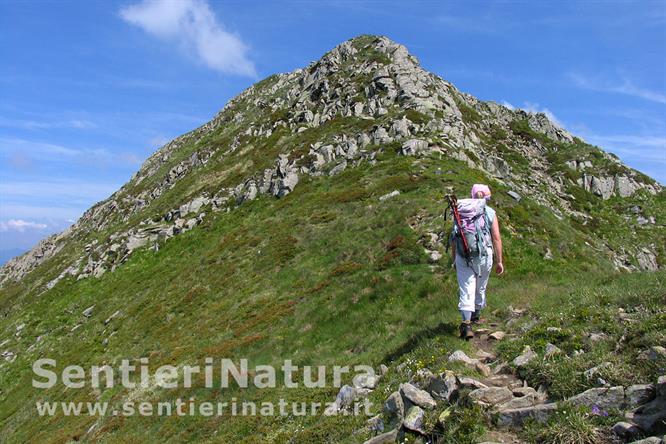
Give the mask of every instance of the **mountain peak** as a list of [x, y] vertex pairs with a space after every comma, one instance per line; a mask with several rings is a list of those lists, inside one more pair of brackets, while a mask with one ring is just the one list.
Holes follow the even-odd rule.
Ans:
[[[341, 43], [305, 68], [268, 77], [235, 97], [208, 123], [166, 144], [149, 158], [131, 180], [109, 198], [91, 207], [69, 231], [47, 240], [25, 255], [6, 264], [0, 271], [0, 283], [21, 278], [61, 251], [65, 244], [80, 243], [57, 268], [61, 274], [48, 277], [47, 287], [68, 276], [97, 277], [127, 261], [133, 250], [164, 240], [195, 227], [214, 212], [230, 210], [265, 193], [280, 198], [292, 192], [302, 176], [329, 176], [364, 163], [376, 164], [377, 158], [387, 152], [416, 157], [436, 155], [454, 160], [532, 199], [562, 218], [571, 217], [584, 226], [590, 220], [591, 194], [605, 200], [615, 196], [628, 197], [642, 191], [654, 196], [662, 188], [645, 176], [621, 164], [617, 159], [577, 139], [542, 115], [509, 109], [493, 102], [484, 102], [457, 90], [452, 84], [423, 69], [405, 47], [384, 36], [362, 35]], [[654, 268], [651, 261], [644, 261], [642, 268]]]
[[411, 55], [405, 46], [396, 42], [385, 36], [375, 35], [360, 35], [344, 42], [334, 48], [331, 52], [351, 56], [355, 59], [361, 61], [365, 61], [370, 63], [375, 62], [385, 64], [395, 63], [402, 64], [408, 61], [416, 65], [419, 64], [417, 58]]

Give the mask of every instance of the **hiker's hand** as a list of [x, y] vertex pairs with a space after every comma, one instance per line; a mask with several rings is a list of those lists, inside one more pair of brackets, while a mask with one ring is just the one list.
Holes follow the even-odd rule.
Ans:
[[504, 273], [504, 269], [503, 262], [502, 264], [501, 262], [497, 264], [496, 268], [496, 272], [499, 276], [500, 275]]

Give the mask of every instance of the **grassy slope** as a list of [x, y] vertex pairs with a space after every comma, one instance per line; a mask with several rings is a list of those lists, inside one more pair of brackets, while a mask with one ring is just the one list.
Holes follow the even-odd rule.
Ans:
[[[446, 353], [461, 346], [453, 335], [457, 322], [454, 276], [445, 260], [431, 268], [416, 242], [421, 232], [442, 229], [442, 187], [454, 186], [462, 195], [472, 183], [488, 179], [453, 160], [400, 158], [388, 152], [376, 166], [365, 165], [331, 178], [306, 179], [283, 201], [264, 197], [206, 221], [203, 225], [164, 244], [158, 253], [139, 252], [117, 272], [79, 282], [65, 281], [41, 297], [31, 293], [18, 300], [9, 300], [21, 288], [2, 294], [3, 311], [9, 315], [0, 322], [7, 338], [19, 323], [26, 323], [16, 363], [4, 365], [0, 379], [0, 425], [10, 441], [66, 442], [82, 435], [96, 419], [88, 417], [39, 419], [34, 413], [34, 401], [41, 398], [53, 400], [96, 400], [92, 389], [37, 391], [30, 387], [32, 361], [42, 355], [86, 367], [103, 363], [118, 364], [120, 359], [149, 356], [151, 365], [199, 363], [207, 356], [250, 359], [250, 364], [275, 363], [289, 357], [298, 365], [373, 363], [407, 360], [442, 364]], [[609, 263], [584, 244], [596, 242], [592, 236], [575, 230], [526, 198], [518, 204], [504, 194], [501, 185], [490, 182], [496, 191], [495, 205], [503, 224], [508, 276], [491, 280], [491, 307], [499, 307], [567, 298], [579, 284], [598, 288], [595, 281], [608, 275]], [[96, 431], [102, 442], [193, 441], [227, 442], [240, 439], [282, 442], [294, 435], [297, 442], [357, 440], [349, 435], [363, 424], [362, 418], [163, 418], [103, 418]], [[161, 400], [194, 396], [199, 400], [227, 400], [234, 395], [255, 400], [299, 399], [333, 400], [336, 390], [252, 390], [239, 392], [194, 388], [152, 392], [144, 399]], [[100, 399], [121, 402], [129, 395], [122, 388], [104, 390]], [[380, 204], [377, 197], [399, 188], [403, 194]], [[43, 335], [39, 353], [24, 351], [39, 335]], [[94, 314], [88, 321], [81, 316], [81, 310], [96, 303]], [[379, 404], [387, 392], [390, 380], [373, 395]], [[117, 309], [124, 313], [107, 326], [102, 322]], [[422, 227], [413, 232], [407, 224], [421, 215]], [[555, 253], [554, 261], [541, 260], [547, 246]], [[648, 288], [663, 292], [659, 273], [648, 278], [660, 284]], [[108, 348], [101, 342], [110, 336]], [[79, 321], [84, 325], [70, 332]]]

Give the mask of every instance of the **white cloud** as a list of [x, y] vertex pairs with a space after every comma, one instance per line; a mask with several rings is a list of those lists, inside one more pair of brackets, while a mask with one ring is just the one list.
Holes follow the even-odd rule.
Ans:
[[141, 164], [141, 160], [135, 153], [111, 151], [103, 148], [91, 148], [83, 149], [68, 147], [56, 144], [41, 142], [18, 138], [6, 138], [0, 137], [0, 153], [8, 156], [12, 165], [16, 167], [29, 167], [33, 161], [61, 162], [68, 163], [74, 161], [86, 165], [106, 166], [113, 165], [128, 165], [134, 167]]
[[87, 205], [103, 199], [107, 197], [119, 188], [119, 184], [109, 183], [105, 183], [71, 179], [72, 180], [60, 179], [61, 180], [38, 181], [9, 181], [7, 180], [0, 182], [0, 195], [4, 198], [1, 206], [4, 214], [5, 201], [21, 198], [33, 198], [41, 200], [46, 200], [50, 202], [65, 202], [68, 204], [76, 204]]
[[515, 106], [512, 105], [512, 104], [505, 100], [504, 99], [501, 103], [501, 105], [511, 110], [515, 110]]
[[629, 80], [624, 78], [619, 82], [611, 82], [607, 80], [603, 80], [598, 78], [590, 78], [578, 73], [569, 73], [568, 78], [579, 88], [593, 91], [614, 93], [627, 95], [663, 104], [666, 104], [666, 94], [657, 91], [653, 91], [636, 86]]
[[0, 232], [16, 231], [22, 233], [28, 230], [42, 230], [48, 227], [46, 224], [33, 222], [20, 219], [10, 219], [7, 221], [0, 221]]
[[525, 101], [524, 106], [525, 110], [531, 113], [542, 113], [546, 115], [550, 121], [561, 128], [565, 128], [564, 124], [558, 119], [552, 111], [545, 107], [541, 107], [538, 103], [526, 102]]
[[163, 40], [177, 42], [184, 51], [194, 52], [203, 63], [210, 68], [226, 73], [245, 75], [256, 77], [256, 71], [253, 63], [247, 56], [248, 47], [238, 36], [225, 30], [218, 22], [206, 0], [182, 0], [178, 1], [160, 0], [144, 0], [138, 3], [121, 9], [120, 14], [124, 20]]
[[37, 130], [59, 128], [92, 129], [97, 127], [96, 123], [83, 119], [57, 120], [46, 119], [42, 120], [7, 118], [0, 115], [0, 126], [3, 127], [16, 128], [30, 130]]

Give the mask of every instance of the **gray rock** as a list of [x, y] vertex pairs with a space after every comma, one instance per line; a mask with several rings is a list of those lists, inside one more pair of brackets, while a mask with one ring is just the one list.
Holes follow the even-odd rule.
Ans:
[[131, 251], [141, 247], [145, 245], [149, 242], [149, 238], [143, 235], [131, 235], [128, 239], [126, 245], [127, 250]]
[[531, 350], [530, 346], [525, 346], [520, 356], [516, 357], [512, 362], [514, 366], [519, 367], [519, 368], [524, 366], [532, 360], [536, 358], [537, 354]]
[[594, 333], [594, 332], [589, 334], [589, 340], [593, 343], [605, 340], [607, 337], [608, 336], [604, 333]]
[[657, 361], [662, 359], [666, 359], [666, 348], [659, 346], [652, 346], [651, 348], [641, 353], [640, 358], [652, 361]]
[[415, 405], [410, 408], [407, 413], [403, 421], [403, 426], [408, 429], [420, 433], [424, 433], [426, 432], [424, 427], [425, 413], [420, 407]]
[[519, 194], [513, 191], [507, 191], [507, 194], [515, 200], [519, 202], [522, 198]]
[[456, 376], [451, 372], [445, 372], [431, 379], [429, 387], [427, 389], [434, 399], [439, 400], [450, 401], [455, 394], [457, 394], [458, 386], [458, 382]]
[[638, 263], [641, 270], [648, 271], [658, 271], [659, 267], [655, 253], [649, 250], [650, 249], [643, 248], [636, 253], [636, 259]]
[[484, 362], [488, 362], [492, 361], [496, 359], [496, 357], [494, 354], [486, 352], [483, 350], [477, 350], [476, 355], [480, 361]]
[[427, 151], [428, 147], [428, 142], [423, 140], [415, 139], [411, 139], [403, 143], [400, 150], [400, 154], [405, 155], [416, 155], [425, 151]]
[[502, 178], [507, 178], [511, 176], [511, 168], [506, 161], [498, 157], [492, 156], [485, 156], [482, 160], [484, 168], [491, 174], [497, 177]]
[[348, 407], [352, 405], [356, 397], [356, 389], [348, 385], [343, 385], [340, 390], [336, 398], [335, 404], [339, 410]]
[[384, 201], [392, 197], [398, 196], [401, 193], [397, 190], [394, 190], [394, 191], [379, 197], [379, 201]]
[[666, 397], [660, 394], [659, 388], [657, 390], [657, 397], [653, 400], [640, 406], [634, 410], [632, 420], [648, 434], [662, 434], [666, 432]]
[[375, 375], [370, 375], [362, 374], [356, 376], [353, 380], [353, 384], [356, 389], [368, 389], [373, 390], [377, 385], [379, 381], [379, 377]]
[[400, 385], [400, 391], [403, 396], [417, 406], [421, 407], [428, 410], [435, 408], [437, 404], [436, 402], [429, 393], [425, 391], [420, 389], [409, 383], [405, 383]]
[[378, 435], [364, 442], [364, 444], [384, 444], [395, 443], [397, 439], [398, 435], [398, 429], [391, 430], [392, 431]]
[[329, 175], [332, 176], [336, 175], [340, 173], [346, 169], [347, 165], [347, 161], [343, 161], [330, 170]]
[[627, 422], [622, 421], [615, 424], [612, 428], [613, 433], [624, 440], [627, 441], [641, 434], [642, 432], [640, 428], [634, 424]]
[[544, 359], [549, 359], [553, 357], [562, 353], [562, 350], [553, 344], [549, 343], [547, 343], [546, 348], [544, 354]]
[[663, 440], [661, 438], [654, 436], [632, 442], [629, 444], [663, 444]]
[[467, 365], [474, 366], [480, 360], [476, 359], [473, 359], [467, 356], [466, 353], [461, 350], [455, 350], [448, 358], [448, 362], [461, 362]]
[[519, 387], [512, 389], [512, 392], [514, 396], [519, 397], [532, 396], [532, 395], [536, 397], [537, 396], [537, 392], [534, 388], [527, 386], [522, 386], [524, 387]]
[[658, 377], [656, 389], [657, 396], [664, 398], [666, 398], [666, 375], [665, 375]]
[[405, 412], [405, 408], [403, 400], [401, 394], [398, 392], [393, 392], [387, 399], [384, 404], [383, 409], [388, 421], [388, 425], [393, 426], [401, 424], [404, 417]]
[[651, 401], [656, 397], [655, 388], [653, 384], [637, 384], [626, 387], [625, 392], [625, 400], [629, 408], [634, 408]]
[[88, 318], [92, 316], [93, 311], [95, 307], [95, 305], [92, 305], [84, 310], [82, 313], [83, 316]]
[[612, 366], [612, 363], [608, 362], [604, 362], [594, 367], [587, 370], [583, 373], [586, 379], [590, 380], [597, 376], [603, 369], [607, 368]]
[[624, 405], [624, 388], [620, 386], [607, 388], [593, 388], [572, 397], [567, 401], [575, 405], [584, 405], [590, 407], [595, 405], [604, 410], [615, 409], [621, 409]]
[[523, 408], [531, 407], [536, 404], [536, 394], [532, 395], [517, 397], [513, 398], [508, 401], [501, 404], [496, 408], [499, 410], [507, 410]]
[[524, 421], [529, 418], [542, 423], [546, 422], [552, 413], [556, 411], [557, 407], [557, 403], [551, 403], [547, 404], [542, 404], [530, 407], [503, 410], [499, 411], [497, 418], [497, 425], [501, 427], [517, 427], [522, 426]]
[[473, 378], [462, 376], [457, 376], [459, 388], [466, 388], [477, 389], [486, 388], [488, 386]]
[[105, 323], [103, 324], [107, 325], [115, 318], [119, 316], [120, 316], [121, 312], [120, 310], [117, 310], [103, 322]]
[[376, 415], [366, 421], [366, 424], [369, 430], [373, 432], [382, 433], [384, 430], [384, 423], [380, 415]]
[[514, 394], [506, 387], [488, 387], [486, 388], [476, 389], [469, 393], [469, 398], [476, 403], [484, 406], [502, 404], [512, 399]]
[[490, 368], [490, 367], [483, 363], [479, 362], [477, 362], [475, 366], [475, 369], [485, 377], [489, 377], [490, 376], [492, 372]]
[[489, 339], [500, 341], [503, 340], [506, 335], [506, 333], [502, 331], [497, 331], [495, 332], [494, 332], [489, 335]]

